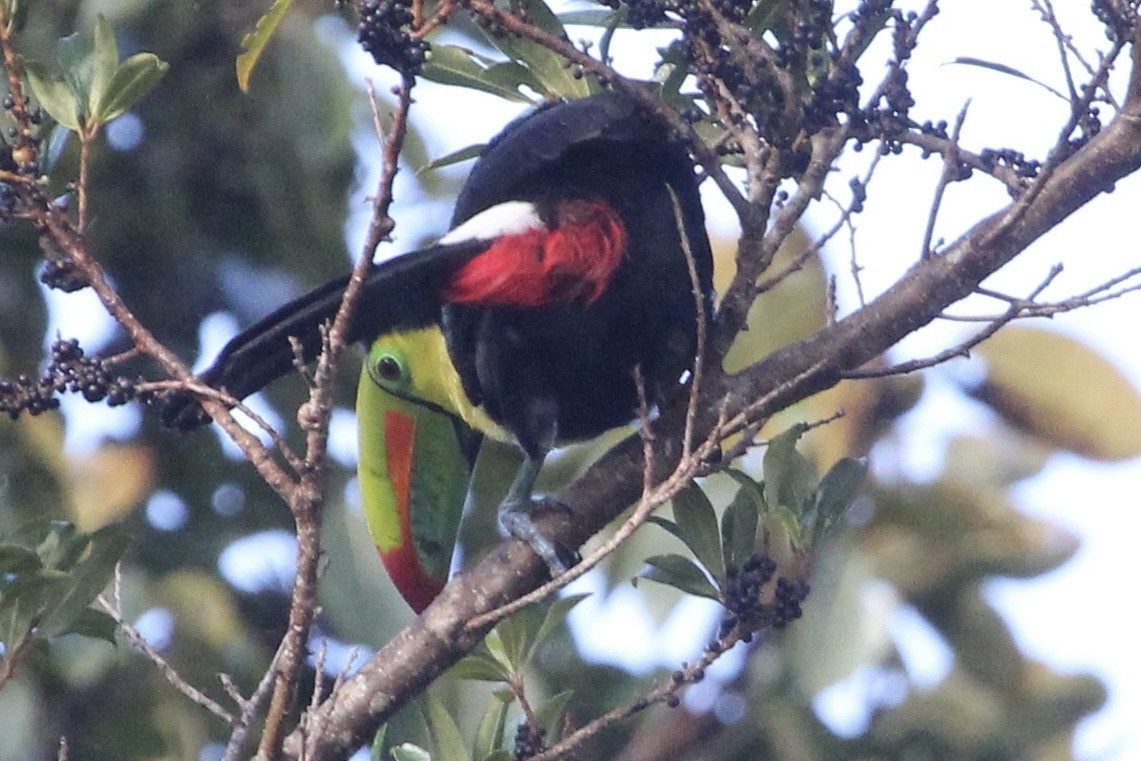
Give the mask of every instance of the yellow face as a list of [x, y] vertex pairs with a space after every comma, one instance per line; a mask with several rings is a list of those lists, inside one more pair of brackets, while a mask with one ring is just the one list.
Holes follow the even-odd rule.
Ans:
[[376, 384], [395, 396], [415, 402], [427, 403], [459, 418], [473, 429], [500, 441], [513, 442], [511, 434], [489, 417], [482, 407], [472, 405], [464, 392], [461, 380], [450, 359], [443, 334], [437, 326], [426, 328], [383, 336], [373, 343], [366, 366], [369, 375]]

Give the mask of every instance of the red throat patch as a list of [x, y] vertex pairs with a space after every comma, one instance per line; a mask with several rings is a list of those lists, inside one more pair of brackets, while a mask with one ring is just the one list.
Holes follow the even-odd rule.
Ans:
[[497, 306], [534, 307], [596, 301], [605, 291], [625, 252], [627, 232], [616, 212], [602, 202], [560, 201], [555, 210], [555, 225], [551, 228], [538, 228], [500, 237], [483, 253], [471, 260], [456, 273], [443, 294], [446, 300], [457, 303]]

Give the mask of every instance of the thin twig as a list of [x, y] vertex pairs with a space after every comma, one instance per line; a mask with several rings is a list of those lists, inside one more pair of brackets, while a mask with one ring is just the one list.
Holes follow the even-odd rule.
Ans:
[[387, 239], [394, 225], [389, 213], [399, 156], [405, 140], [414, 79], [406, 75], [397, 91], [397, 104], [387, 136], [382, 126], [374, 92], [370, 82], [369, 91], [378, 137], [383, 146], [381, 174], [377, 192], [373, 198], [373, 211], [362, 255], [355, 265], [339, 309], [325, 338], [324, 347], [318, 359], [309, 398], [299, 413], [306, 435], [306, 452], [302, 480], [289, 502], [297, 533], [297, 573], [291, 597], [289, 623], [284, 637], [281, 661], [258, 753], [262, 758], [273, 759], [280, 753], [288, 708], [294, 697], [315, 613], [320, 553], [321, 506], [326, 472], [328, 423], [332, 408], [331, 390], [335, 369], [344, 347], [343, 336], [378, 247]]
[[111, 600], [104, 595], [99, 595], [97, 600], [106, 613], [111, 616], [133, 646], [155, 665], [166, 680], [177, 690], [196, 704], [204, 708], [231, 726], [236, 726], [237, 720], [229, 711], [195, 687], [184, 680], [181, 676], [147, 641], [136, 628], [125, 619], [121, 607], [121, 598], [122, 580], [121, 565], [116, 565]]
[[[1014, 303], [1006, 312], [998, 317], [971, 338], [928, 358], [912, 360], [887, 367], [874, 367], [854, 369], [843, 373], [843, 377], [849, 379], [866, 379], [906, 374], [938, 365], [956, 358], [969, 357], [970, 350], [993, 335], [1002, 327], [1018, 317], [1024, 308], [1020, 305]], [[1063, 271], [1061, 265], [1054, 265], [1047, 276], [1035, 289], [1026, 301], [1031, 302]]]
[[270, 693], [277, 671], [276, 665], [282, 652], [281, 643], [251, 696], [247, 700], [242, 698], [235, 685], [222, 674], [224, 688], [242, 709], [233, 728], [222, 757], [220, 761], [238, 761], [244, 747], [246, 738], [260, 707]]
[[[979, 245], [983, 245], [1003, 235], [1023, 218], [1061, 164], [1071, 156], [1072, 150], [1069, 145], [1069, 138], [1085, 116], [1099, 89], [1105, 86], [1109, 74], [1127, 41], [1123, 40], [1114, 40], [1113, 45], [1086, 86], [1080, 98], [1072, 103], [1070, 117], [1060, 131], [1053, 147], [1049, 152], [1046, 160], [1031, 185], [1006, 211], [998, 222], [992, 226]], [[1141, 74], [1134, 68], [1131, 86]]]
[[952, 181], [960, 179], [959, 140], [962, 129], [970, 103], [969, 98], [959, 112], [955, 121], [947, 150], [943, 154], [943, 168], [934, 192], [925, 228], [920, 254], [920, 260], [926, 259], [934, 255], [932, 244], [936, 222], [946, 188]]
[[668, 703], [672, 708], [679, 705], [677, 694], [683, 687], [703, 679], [707, 668], [739, 640], [739, 634], [735, 629], [730, 635], [705, 651], [699, 660], [676, 671], [647, 694], [625, 705], [611, 710], [584, 725], [552, 746], [532, 757], [530, 761], [551, 761], [568, 756], [585, 742], [613, 724], [634, 715], [658, 703]]
[[[696, 342], [694, 360], [689, 386], [689, 392], [682, 446], [683, 450], [682, 459], [688, 459], [693, 448], [694, 430], [698, 404], [704, 376], [708, 326], [706, 306], [707, 295], [703, 289], [697, 269], [697, 264], [686, 227], [684, 214], [680, 202], [672, 186], [666, 184], [666, 189], [670, 198], [675, 227], [685, 258], [693, 296], [696, 322]], [[647, 459], [647, 468], [652, 464]]]

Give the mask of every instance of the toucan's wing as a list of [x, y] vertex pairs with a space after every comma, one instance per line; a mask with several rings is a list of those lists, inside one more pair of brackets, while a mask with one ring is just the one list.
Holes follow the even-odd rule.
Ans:
[[607, 155], [613, 147], [615, 163], [605, 167], [605, 173], [622, 176], [624, 160], [645, 155], [656, 155], [664, 151], [671, 138], [665, 125], [647, 114], [628, 96], [620, 92], [608, 92], [580, 100], [554, 103], [519, 117], [504, 128], [483, 151], [458, 196], [451, 224], [457, 226], [485, 209], [509, 200], [533, 197], [535, 186], [552, 180], [566, 168], [579, 163], [577, 153], [581, 151], [594, 158]]
[[[349, 280], [347, 276], [326, 284], [281, 307], [240, 333], [228, 342], [211, 365], [198, 376], [200, 381], [225, 390], [237, 399], [244, 398], [290, 372], [298, 355], [304, 363], [314, 360], [321, 349], [321, 327], [332, 322], [343, 299]], [[487, 247], [487, 242], [471, 239], [435, 245], [372, 266], [367, 275], [356, 308], [345, 335], [347, 342], [366, 341], [385, 333], [424, 326], [437, 322], [440, 316], [439, 294], [449, 275]], [[176, 392], [165, 398], [161, 414], [164, 425], [181, 430], [190, 430], [209, 421], [191, 394]]]

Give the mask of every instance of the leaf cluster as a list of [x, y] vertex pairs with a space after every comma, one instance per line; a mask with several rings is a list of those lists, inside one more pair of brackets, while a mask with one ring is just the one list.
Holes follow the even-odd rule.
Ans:
[[[542, 646], [565, 625], [566, 616], [586, 595], [567, 595], [542, 608], [534, 607], [525, 609], [498, 624], [472, 653], [460, 660], [448, 673], [451, 679], [490, 683], [493, 688], [486, 708], [480, 717], [470, 747], [464, 741], [455, 717], [435, 691], [428, 691], [419, 706], [434, 752], [406, 742], [390, 749], [391, 757], [397, 761], [506, 761], [514, 756], [503, 743], [510, 709], [518, 701], [525, 717], [517, 732], [517, 744], [520, 736], [532, 735], [540, 740], [557, 739], [568, 703], [574, 695], [574, 690], [565, 690], [549, 697], [533, 707], [528, 700], [524, 674], [533, 664]], [[383, 727], [373, 744], [373, 759], [382, 759], [386, 733]]]
[[107, 124], [127, 112], [161, 80], [169, 66], [152, 53], [142, 52], [121, 60], [113, 28], [104, 16], [99, 14], [90, 35], [78, 32], [60, 39], [55, 53], [62, 77], [57, 79], [44, 64], [30, 61], [25, 64], [25, 74], [33, 92], [43, 108], [60, 125], [78, 134], [86, 141], [91, 139]]
[[[849, 458], [841, 459], [820, 479], [811, 460], [796, 449], [796, 444], [808, 429], [803, 423], [787, 430], [770, 441], [763, 460], [764, 480], [758, 481], [739, 469], [727, 471], [739, 485], [737, 491], [722, 511], [720, 521], [710, 497], [697, 485], [689, 486], [673, 499], [673, 521], [656, 515], [649, 520], [675, 536], [691, 551], [696, 561], [678, 554], [654, 555], [645, 560], [652, 567], [641, 576], [726, 605], [732, 580], [754, 557], [766, 557], [786, 567], [810, 556], [822, 541], [835, 529], [858, 494], [866, 473], [865, 463]], [[788, 568], [788, 572], [804, 575], [808, 568]]]
[[18, 541], [20, 537], [8, 537], [0, 546], [0, 642], [4, 645], [5, 671], [10, 672], [19, 654], [35, 640], [44, 641], [68, 634], [79, 634], [113, 643], [117, 623], [110, 615], [91, 606], [110, 581], [127, 545], [128, 536], [121, 526], [111, 525], [90, 533], [81, 532], [71, 523], [54, 521], [46, 525], [24, 532], [23, 541]]

